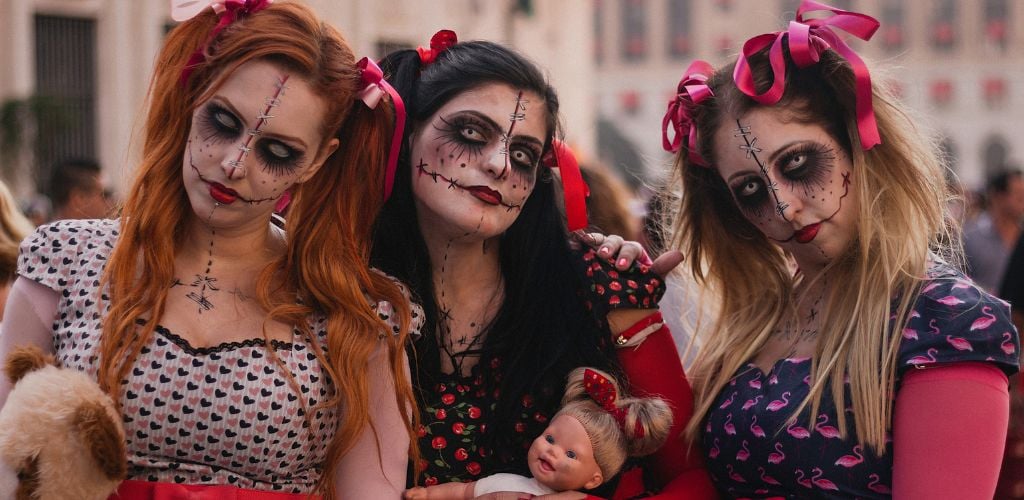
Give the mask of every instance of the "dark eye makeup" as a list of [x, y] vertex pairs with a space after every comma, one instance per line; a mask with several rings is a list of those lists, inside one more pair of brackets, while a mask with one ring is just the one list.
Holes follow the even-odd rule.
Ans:
[[[497, 133], [492, 125], [481, 120], [471, 115], [451, 115], [447, 117], [439, 117], [441, 124], [434, 127], [442, 134], [445, 145], [451, 145], [456, 159], [467, 155], [470, 160], [479, 155]], [[530, 142], [517, 140], [514, 136], [506, 146], [509, 156], [510, 163], [516, 167], [526, 171], [532, 171], [537, 165], [542, 152]]]
[[[257, 135], [256, 144], [252, 147], [268, 172], [274, 175], [286, 175], [295, 171], [301, 164], [305, 156], [305, 152], [273, 137], [264, 137]], [[206, 104], [202, 112], [199, 126], [202, 137], [205, 141], [222, 143], [241, 139], [244, 127], [241, 120], [231, 111], [216, 102]]]
[[[785, 182], [792, 186], [801, 188], [807, 196], [815, 189], [824, 189], [831, 172], [836, 157], [834, 148], [815, 142], [799, 143], [791, 149], [780, 154], [775, 161], [776, 170]], [[730, 188], [741, 210], [760, 217], [772, 200], [766, 180], [763, 176], [752, 173], [735, 180], [730, 184]]]

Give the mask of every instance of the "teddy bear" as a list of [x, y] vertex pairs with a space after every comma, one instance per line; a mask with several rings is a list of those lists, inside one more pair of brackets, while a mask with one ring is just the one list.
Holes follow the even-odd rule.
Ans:
[[45, 355], [36, 345], [13, 349], [6, 361], [5, 372], [13, 387], [0, 413], [0, 498], [23, 500], [105, 500], [126, 476], [127, 464], [125, 436], [120, 415], [111, 398], [86, 374], [78, 370], [58, 368], [52, 356]]

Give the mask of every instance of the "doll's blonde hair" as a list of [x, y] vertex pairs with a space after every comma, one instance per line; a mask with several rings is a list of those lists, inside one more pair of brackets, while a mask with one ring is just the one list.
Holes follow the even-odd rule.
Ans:
[[[872, 102], [882, 143], [864, 152], [857, 129], [855, 80], [850, 65], [833, 51], [822, 51], [820, 63], [797, 69], [786, 51], [787, 78], [784, 97], [771, 108], [782, 113], [779, 119], [821, 125], [851, 157], [853, 186], [860, 201], [855, 239], [846, 252], [826, 268], [832, 285], [827, 292], [818, 341], [812, 360], [810, 394], [793, 412], [794, 418], [810, 405], [810, 419], [817, 415], [824, 389], [829, 386], [838, 412], [838, 427], [844, 437], [849, 426], [844, 409], [851, 403], [858, 440], [882, 455], [891, 421], [900, 332], [907, 320], [930, 260], [937, 255], [956, 262], [960, 251], [949, 246], [956, 229], [943, 208], [950, 196], [935, 141], [922, 131], [894, 97], [875, 82], [872, 86]], [[714, 165], [713, 133], [732, 117], [742, 117], [754, 109], [764, 109], [736, 88], [731, 64], [717, 71], [708, 82], [715, 95], [697, 106], [692, 116], [700, 135], [699, 153], [710, 161], [711, 168], [690, 164], [684, 149], [676, 158], [675, 176], [683, 189], [672, 242], [689, 258], [689, 272], [716, 302], [716, 318], [699, 332], [704, 342], [689, 374], [695, 390], [695, 412], [686, 431], [691, 438], [696, 437], [717, 396], [735, 372], [759, 352], [781, 321], [793, 312], [801, 298], [793, 292], [798, 282], [789, 268], [789, 257], [743, 216]], [[773, 77], [765, 50], [749, 58], [758, 91], [768, 88]], [[849, 374], [851, 401], [845, 402], [843, 375]]]
[[[627, 457], [645, 456], [656, 451], [667, 440], [672, 422], [672, 411], [664, 400], [655, 397], [645, 398], [630, 397], [622, 391], [619, 383], [608, 373], [592, 368], [579, 367], [570, 372], [565, 393], [562, 400], [562, 408], [555, 416], [571, 416], [581, 423], [590, 438], [595, 459], [606, 481], [618, 473]], [[626, 411], [622, 427], [616, 417], [592, 399], [585, 388], [584, 374], [588, 369], [606, 378], [614, 386], [616, 397], [613, 405]]]

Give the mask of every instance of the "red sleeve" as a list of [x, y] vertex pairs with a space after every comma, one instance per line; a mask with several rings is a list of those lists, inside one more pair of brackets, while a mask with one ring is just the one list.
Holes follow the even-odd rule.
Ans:
[[923, 498], [992, 499], [995, 491], [1008, 428], [1009, 402], [1007, 376], [991, 363], [966, 362], [938, 366], [922, 370], [911, 370], [902, 378], [902, 385], [896, 397], [893, 421], [893, 498]]
[[716, 491], [705, 468], [701, 451], [695, 442], [692, 446], [683, 436], [683, 432], [693, 413], [693, 395], [668, 327], [665, 326], [650, 335], [638, 346], [622, 348], [617, 351], [619, 360], [628, 379], [632, 393], [640, 397], [655, 395], [665, 399], [673, 409], [673, 424], [668, 442], [646, 462], [663, 490], [661, 494], [652, 498], [692, 499], [706, 499], [717, 498]]

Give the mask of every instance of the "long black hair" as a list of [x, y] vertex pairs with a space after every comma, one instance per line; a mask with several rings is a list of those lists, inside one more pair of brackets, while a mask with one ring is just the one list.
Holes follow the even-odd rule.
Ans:
[[[556, 192], [558, 184], [543, 165], [534, 189], [512, 226], [500, 237], [500, 266], [505, 285], [505, 298], [481, 346], [480, 365], [489, 394], [500, 391], [486, 445], [495, 450], [513, 450], [516, 408], [523, 395], [532, 395], [538, 408], [550, 415], [557, 409], [568, 373], [577, 366], [595, 366], [618, 371], [603, 329], [587, 310], [580, 295], [581, 279], [575, 270], [566, 226]], [[507, 47], [484, 41], [472, 41], [453, 45], [428, 66], [422, 66], [417, 51], [403, 50], [388, 54], [381, 63], [384, 71], [405, 102], [409, 116], [405, 130], [408, 138], [446, 103], [461, 93], [491, 83], [502, 83], [538, 94], [545, 100], [547, 132], [545, 152], [558, 130], [558, 97], [535, 65]], [[432, 389], [441, 373], [441, 353], [438, 336], [438, 311], [428, 251], [418, 224], [411, 186], [410, 140], [404, 144], [393, 193], [378, 218], [374, 233], [373, 265], [407, 283], [426, 312], [426, 326], [411, 353], [415, 387], [421, 397]], [[500, 377], [495, 376], [488, 360], [501, 358]]]

